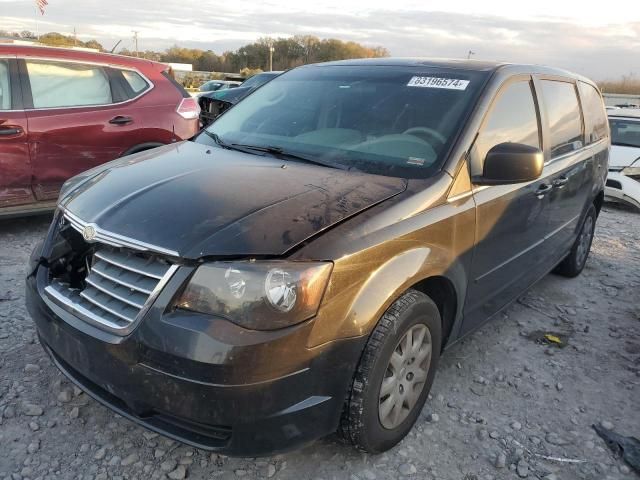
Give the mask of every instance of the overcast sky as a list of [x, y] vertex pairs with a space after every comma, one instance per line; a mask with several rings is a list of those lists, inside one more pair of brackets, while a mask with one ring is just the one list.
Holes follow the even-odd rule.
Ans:
[[640, 77], [640, 0], [617, 2], [606, 2], [566, 0], [510, 1], [486, 0], [419, 1], [411, 0], [288, 0], [242, 0], [222, 2], [217, 0], [50, 0], [44, 17], [35, 14], [34, 0], [0, 0], [0, 29], [36, 31], [36, 25], [40, 32], [56, 31], [69, 34], [76, 28], [80, 39], [96, 38], [109, 50], [121, 38], [121, 47], [133, 48], [132, 30], [138, 30], [140, 49], [163, 49], [174, 44], [213, 50], [217, 53], [238, 47], [262, 36], [285, 36], [304, 34], [352, 40], [373, 46], [384, 46], [395, 56], [465, 57], [470, 49], [477, 59], [548, 64], [573, 70], [599, 80], [616, 78], [632, 72]]

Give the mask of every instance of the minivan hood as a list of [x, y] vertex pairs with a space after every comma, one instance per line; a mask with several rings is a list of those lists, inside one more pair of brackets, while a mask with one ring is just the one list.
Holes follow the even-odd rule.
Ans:
[[126, 237], [180, 257], [195, 259], [207, 256], [280, 255], [321, 231], [405, 190], [407, 182], [402, 179], [341, 170], [222, 149], [190, 142], [182, 142], [123, 158], [93, 171], [64, 191], [59, 205], [83, 222], [95, 224], [100, 231]]

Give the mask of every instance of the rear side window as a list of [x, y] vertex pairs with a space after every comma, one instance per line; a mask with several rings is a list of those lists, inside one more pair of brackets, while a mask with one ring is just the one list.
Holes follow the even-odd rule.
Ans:
[[7, 110], [11, 109], [11, 100], [10, 81], [9, 66], [7, 60], [0, 60], [0, 110]]
[[586, 139], [587, 143], [594, 143], [607, 136], [607, 118], [605, 113], [604, 104], [599, 92], [592, 85], [582, 82], [578, 82], [579, 89], [584, 115]]
[[611, 118], [609, 121], [611, 128], [611, 141], [612, 145], [621, 146], [626, 146], [640, 148], [640, 119], [636, 120], [632, 120], [617, 118]]
[[124, 78], [136, 96], [149, 88], [149, 85], [145, 79], [141, 75], [134, 71], [122, 70], [121, 72]]
[[47, 108], [103, 105], [112, 103], [112, 94], [107, 73], [99, 66], [67, 62], [53, 62], [31, 61], [27, 60], [26, 64], [29, 77], [34, 108]]
[[489, 150], [498, 144], [509, 142], [524, 144], [534, 147], [540, 148], [539, 122], [536, 107], [533, 98], [530, 81], [519, 81], [506, 86], [498, 95], [480, 132], [475, 147], [477, 157], [483, 162]]
[[582, 148], [583, 144], [582, 122], [578, 100], [575, 87], [572, 83], [548, 80], [541, 80], [542, 92], [547, 113], [550, 133], [551, 158], [559, 156], [573, 151]]

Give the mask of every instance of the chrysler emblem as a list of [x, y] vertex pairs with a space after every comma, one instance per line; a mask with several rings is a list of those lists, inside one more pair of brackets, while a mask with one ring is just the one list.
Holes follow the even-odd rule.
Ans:
[[84, 227], [82, 231], [82, 235], [85, 241], [93, 241], [96, 235], [96, 231], [94, 227], [90, 225], [88, 225]]

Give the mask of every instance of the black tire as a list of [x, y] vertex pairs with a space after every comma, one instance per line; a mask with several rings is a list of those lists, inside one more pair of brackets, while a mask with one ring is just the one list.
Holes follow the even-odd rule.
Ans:
[[[371, 453], [379, 453], [390, 449], [404, 438], [411, 429], [420, 414], [433, 382], [439, 359], [442, 341], [442, 330], [440, 314], [436, 305], [428, 296], [411, 288], [392, 304], [384, 314], [370, 336], [355, 373], [352, 386], [346, 400], [339, 429], [339, 435], [360, 450]], [[395, 428], [385, 428], [380, 417], [379, 409], [382, 382], [387, 374], [392, 354], [400, 347], [399, 343], [410, 330], [421, 329], [423, 325], [427, 326], [431, 341], [430, 363], [423, 369], [428, 371], [419, 396], [415, 388], [417, 400], [404, 420]]]
[[595, 208], [592, 204], [588, 210], [583, 221], [580, 231], [569, 254], [565, 258], [554, 270], [556, 274], [570, 278], [578, 276], [584, 268], [589, 254], [594, 234], [597, 215]]

